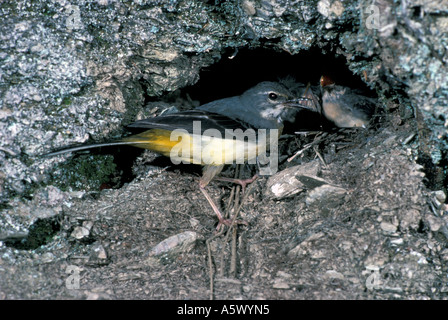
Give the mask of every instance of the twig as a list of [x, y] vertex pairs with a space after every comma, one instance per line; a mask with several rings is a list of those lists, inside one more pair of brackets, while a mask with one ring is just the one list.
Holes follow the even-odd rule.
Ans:
[[[236, 270], [236, 261], [237, 257], [236, 248], [236, 238], [237, 230], [236, 228], [232, 228], [233, 232], [232, 231], [231, 252], [230, 269], [229, 271], [231, 275], [235, 276]], [[236, 217], [238, 213], [239, 212], [235, 212], [235, 208], [238, 208], [239, 203], [240, 199], [239, 194], [240, 196], [240, 191], [242, 190], [240, 185], [237, 185], [235, 197], [234, 208], [234, 213], [232, 226], [235, 221]], [[239, 169], [237, 173], [235, 175], [238, 179], [242, 179], [243, 165], [238, 165]]]
[[[244, 203], [254, 188], [255, 184], [256, 183], [251, 183], [247, 188], [239, 204], [234, 211], [231, 225], [228, 230], [226, 234], [225, 238], [223, 242], [223, 248], [228, 241], [229, 239], [230, 233], [232, 233], [235, 228], [235, 223], [237, 219], [237, 217]], [[223, 266], [224, 264], [223, 262], [224, 250], [222, 250], [221, 261], [221, 270], [223, 270]], [[220, 232], [220, 233], [213, 237], [206, 241], [208, 241], [208, 242], [214, 239], [222, 234], [224, 229]], [[211, 249], [210, 251], [209, 246], [208, 244], [209, 254], [209, 261], [211, 261]], [[213, 286], [212, 285], [213, 280], [211, 277], [211, 287], [210, 285], [211, 290], [213, 290]], [[211, 269], [210, 270], [210, 277], [214, 276], [213, 275], [212, 269]], [[211, 296], [210, 294], [211, 300], [213, 297], [213, 291], [211, 291]], [[236, 253], [236, 245], [234, 250], [231, 251]], [[235, 265], [236, 267], [236, 263], [235, 261]], [[221, 277], [223, 277], [222, 274]]]
[[[233, 207], [233, 214], [231, 226], [228, 231], [224, 240], [222, 248], [224, 248], [226, 243], [228, 242], [230, 231], [235, 230], [235, 238], [236, 236], [236, 230], [234, 227], [235, 222], [245, 200], [252, 190], [254, 185], [252, 182], [249, 186], [243, 196], [239, 204], [239, 193], [240, 189], [241, 189], [239, 185], [233, 186], [227, 207], [226, 214], [230, 213], [231, 201], [235, 195], [235, 201]], [[210, 245], [211, 241], [215, 239], [223, 234], [225, 229], [223, 228], [219, 232], [206, 240], [207, 251], [208, 257], [209, 270], [210, 288], [210, 300], [214, 300], [214, 271], [213, 266], [211, 249]], [[222, 277], [224, 268], [224, 258], [224, 249], [221, 256], [221, 262], [220, 277]], [[232, 257], [236, 257], [236, 246], [232, 245]], [[242, 170], [237, 170], [234, 177], [239, 177]], [[232, 270], [232, 264], [236, 266], [236, 262], [230, 264]]]
[[320, 153], [317, 149], [317, 145], [314, 145], [313, 148], [314, 151], [326, 169], [327, 167], [328, 169], [328, 167], [324, 159]]
[[210, 300], [214, 300], [214, 272], [213, 267], [211, 250], [210, 246], [210, 242], [224, 233], [224, 228], [222, 228], [219, 232], [206, 240], [207, 251], [208, 257], [209, 269], [210, 289]]
[[[232, 207], [234, 213], [233, 215], [231, 227], [230, 226], [229, 232], [233, 227], [233, 225], [235, 221], [237, 213], [235, 213], [239, 200], [239, 194], [241, 189], [240, 185], [234, 185], [232, 188], [231, 196], [229, 199], [229, 205], [227, 209], [227, 213], [232, 211], [230, 208]], [[220, 269], [219, 276], [222, 277], [224, 276], [224, 249], [221, 254], [220, 263]], [[241, 165], [238, 165], [235, 171], [234, 178], [237, 179], [241, 178], [242, 169]], [[223, 249], [224, 248], [228, 240], [228, 233], [222, 245]], [[233, 200], [233, 206], [230, 206], [231, 200]]]
[[328, 133], [324, 132], [320, 138], [318, 139], [316, 139], [312, 142], [306, 145], [301, 149], [294, 154], [294, 155], [286, 160], [289, 162], [290, 162], [298, 156], [305, 152], [306, 150], [315, 145], [316, 145], [328, 137]]
[[237, 251], [236, 247], [237, 238], [237, 229], [235, 228], [233, 228], [231, 246], [231, 257], [230, 268], [229, 272], [232, 277], [235, 277], [236, 275], [236, 269]]

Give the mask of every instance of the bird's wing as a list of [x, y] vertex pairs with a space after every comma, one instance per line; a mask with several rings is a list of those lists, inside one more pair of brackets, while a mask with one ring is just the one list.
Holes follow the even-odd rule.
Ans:
[[[242, 129], [247, 129], [251, 127], [245, 122], [230, 118], [224, 115], [223, 115], [202, 110], [192, 110], [190, 111], [184, 111], [141, 120], [131, 124], [128, 126], [132, 128], [151, 129], [162, 129], [172, 131], [178, 129], [185, 130], [189, 133], [197, 133], [204, 134], [204, 130], [213, 129], [217, 130], [223, 135], [227, 130]], [[199, 128], [197, 121], [200, 125]]]

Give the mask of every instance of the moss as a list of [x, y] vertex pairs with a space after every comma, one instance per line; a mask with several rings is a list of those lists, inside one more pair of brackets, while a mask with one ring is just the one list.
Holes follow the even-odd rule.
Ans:
[[116, 165], [113, 156], [109, 155], [80, 155], [60, 165], [54, 173], [53, 178], [57, 187], [64, 191], [68, 190], [70, 188], [76, 190], [100, 190], [105, 185], [112, 187], [116, 184]]
[[60, 224], [57, 217], [52, 217], [50, 218], [42, 219], [38, 219], [30, 226], [28, 235], [25, 238], [21, 239], [6, 240], [5, 243], [7, 246], [22, 250], [33, 250], [51, 241], [56, 234], [60, 229]]
[[71, 97], [67, 96], [63, 98], [61, 105], [66, 106], [67, 106], [71, 105], [72, 101]]

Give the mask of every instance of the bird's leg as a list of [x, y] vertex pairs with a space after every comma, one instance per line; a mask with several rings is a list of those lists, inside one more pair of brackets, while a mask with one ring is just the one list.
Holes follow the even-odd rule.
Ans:
[[[232, 219], [225, 219], [223, 215], [209, 194], [205, 189], [205, 185], [204, 187], [200, 181], [199, 186], [199, 187], [201, 191], [209, 203], [213, 210], [217, 216], [219, 221], [217, 228], [217, 230], [220, 230], [223, 224], [224, 225], [231, 226], [232, 224]], [[243, 221], [236, 220], [235, 222], [238, 224], [243, 224], [247, 225], [247, 222]]]
[[214, 180], [229, 182], [241, 185], [244, 194], [247, 185], [254, 182], [258, 177], [258, 173], [251, 178], [247, 179], [241, 179], [222, 177], [215, 177]]
[[223, 169], [224, 165], [220, 165], [218, 166], [208, 166], [204, 167], [203, 174], [199, 181], [199, 187], [201, 191], [209, 203], [218, 218], [219, 222], [217, 229], [219, 230], [223, 224], [229, 226], [233, 225], [231, 223], [243, 224], [247, 225], [247, 222], [243, 221], [229, 219], [225, 219], [224, 216], [205, 188], [213, 179], [235, 182], [242, 185], [244, 189], [244, 187], [249, 183], [255, 180], [256, 176], [254, 178], [245, 180], [240, 179], [222, 178], [216, 177]]
[[203, 194], [209, 203], [213, 210], [217, 216], [219, 221], [217, 228], [218, 231], [224, 223], [224, 225], [226, 225], [230, 226], [231, 223], [230, 223], [228, 219], [224, 219], [223, 215], [213, 200], [209, 194], [205, 189], [205, 188], [200, 185], [200, 189]]

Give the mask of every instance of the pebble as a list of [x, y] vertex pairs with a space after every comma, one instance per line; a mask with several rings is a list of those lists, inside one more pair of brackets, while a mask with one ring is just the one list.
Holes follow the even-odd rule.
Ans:
[[77, 228], [76, 226], [71, 234], [71, 238], [72, 237], [79, 240], [84, 238], [90, 235], [90, 230], [82, 226], [77, 226]]
[[48, 263], [52, 262], [55, 258], [55, 257], [51, 252], [47, 252], [43, 254], [42, 253], [41, 260], [44, 263]]
[[391, 223], [389, 223], [384, 221], [380, 223], [380, 228], [384, 231], [388, 233], [392, 233], [396, 232], [397, 228], [397, 226]]
[[87, 237], [90, 235], [90, 231], [93, 225], [93, 221], [87, 221], [87, 220], [82, 223], [82, 226], [78, 226], [74, 228], [73, 232], [71, 234], [72, 237], [79, 240]]
[[325, 278], [332, 279], [338, 279], [343, 280], [345, 278], [343, 274], [334, 270], [327, 270], [325, 273]]
[[107, 263], [108, 256], [106, 251], [102, 244], [99, 242], [95, 242], [91, 247], [91, 252], [89, 257], [89, 261], [90, 263], [101, 264]]
[[391, 244], [396, 245], [402, 245], [404, 242], [402, 238], [399, 238], [391, 240]]
[[276, 289], [289, 289], [290, 287], [288, 283], [287, 283], [282, 279], [277, 279], [274, 281], [273, 288]]
[[347, 190], [343, 188], [326, 184], [309, 191], [309, 192], [307, 197], [305, 201], [308, 206], [319, 205], [317, 206], [321, 207], [333, 208], [343, 202], [344, 199], [347, 192]]
[[148, 254], [150, 256], [146, 259], [146, 263], [151, 265], [161, 259], [165, 261], [170, 258], [173, 258], [182, 253], [191, 251], [194, 247], [196, 243], [201, 237], [198, 233], [191, 231], [187, 231], [172, 236], [162, 241], [153, 247]]
[[310, 188], [302, 182], [306, 179], [316, 181], [321, 184], [326, 183], [325, 181], [317, 176], [320, 171], [320, 163], [317, 161], [311, 161], [311, 162], [291, 167], [281, 171], [268, 178], [266, 186], [265, 196], [268, 198], [277, 200], [293, 196], [296, 194]]

